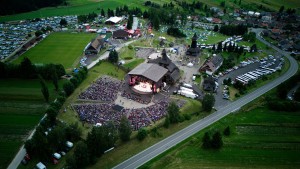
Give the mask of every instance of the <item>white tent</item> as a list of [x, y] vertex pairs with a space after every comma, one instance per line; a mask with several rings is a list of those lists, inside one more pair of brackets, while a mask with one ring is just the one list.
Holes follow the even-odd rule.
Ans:
[[186, 65], [189, 67], [193, 67], [193, 62], [192, 64], [191, 62]]

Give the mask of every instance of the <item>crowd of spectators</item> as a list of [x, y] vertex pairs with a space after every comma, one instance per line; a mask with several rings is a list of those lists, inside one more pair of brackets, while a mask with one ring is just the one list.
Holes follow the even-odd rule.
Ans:
[[121, 95], [123, 97], [129, 100], [132, 100], [142, 104], [149, 104], [151, 100], [151, 98], [142, 97], [142, 96], [138, 94], [134, 94], [130, 92], [124, 91], [123, 91]]
[[122, 86], [122, 82], [118, 80], [108, 76], [102, 76], [102, 77], [93, 83], [87, 90], [83, 92], [79, 95], [79, 99], [92, 100], [110, 101], [109, 102], [116, 100], [118, 91], [119, 91], [121, 86]]
[[42, 29], [47, 27], [51, 27], [54, 30], [60, 30], [60, 22], [62, 18], [66, 19], [69, 25], [73, 25], [77, 24], [77, 17], [75, 16], [66, 16], [62, 17], [58, 16], [58, 17], [39, 18], [31, 20], [19, 21], [3, 23], [0, 23], [0, 60], [4, 59], [14, 52], [17, 49], [23, 45], [30, 37], [32, 32], [35, 32]]
[[112, 109], [113, 105], [114, 104], [110, 104], [105, 103], [101, 104], [87, 104], [77, 105], [73, 105], [74, 110], [75, 109], [79, 116], [80, 120], [94, 125], [98, 123], [103, 124], [107, 123], [109, 121], [114, 121], [116, 125], [119, 125], [121, 118], [125, 113], [126, 112], [117, 112]]

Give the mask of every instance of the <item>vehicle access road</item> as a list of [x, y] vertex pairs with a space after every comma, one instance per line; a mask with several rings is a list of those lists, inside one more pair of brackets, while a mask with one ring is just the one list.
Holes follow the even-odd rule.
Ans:
[[[150, 147], [130, 158], [125, 161], [114, 167], [114, 169], [131, 169], [136, 168], [140, 166], [162, 153], [181, 142], [189, 137], [190, 137], [205, 128], [221, 119], [227, 115], [238, 110], [243, 106], [247, 104], [277, 86], [283, 82], [288, 79], [296, 73], [298, 69], [298, 64], [296, 60], [290, 57], [288, 53], [281, 50], [265, 41], [258, 36], [259, 40], [271, 47], [283, 55], [286, 56], [290, 63], [290, 67], [289, 67], [288, 71], [281, 76], [269, 83], [265, 85], [246, 95], [235, 101], [228, 104], [228, 105], [221, 108], [215, 112], [202, 119], [179, 131]], [[257, 35], [261, 32], [257, 31]]]

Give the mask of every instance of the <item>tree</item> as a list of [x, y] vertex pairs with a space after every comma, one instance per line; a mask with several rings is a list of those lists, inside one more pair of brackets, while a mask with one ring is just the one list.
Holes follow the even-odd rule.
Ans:
[[111, 50], [113, 51], [110, 51], [108, 59], [111, 63], [117, 63], [118, 61], [118, 54], [115, 50]]
[[166, 115], [164, 123], [164, 127], [167, 128], [169, 128], [170, 123], [170, 119], [168, 115]]
[[175, 102], [171, 102], [167, 109], [168, 114], [170, 122], [172, 123], [176, 123], [179, 122], [180, 115], [179, 114], [179, 108], [177, 104]]
[[73, 84], [69, 81], [65, 82], [63, 85], [63, 89], [68, 97], [69, 96], [73, 93], [73, 92], [75, 88]]
[[215, 132], [212, 138], [212, 142], [211, 143], [212, 148], [216, 149], [220, 149], [223, 145], [223, 142], [221, 134], [218, 130], [217, 132]]
[[284, 6], [281, 6], [279, 10], [279, 13], [282, 13], [284, 10]]
[[133, 17], [130, 13], [127, 23], [127, 29], [130, 30], [132, 29], [133, 21]]
[[56, 110], [51, 106], [47, 108], [46, 113], [47, 114], [47, 118], [51, 126], [52, 126], [56, 123], [56, 119], [58, 112], [57, 110]]
[[76, 141], [80, 140], [80, 139], [82, 132], [78, 125], [78, 123], [73, 123], [75, 124], [72, 124], [68, 126], [66, 126], [65, 131], [66, 138], [71, 141]]
[[241, 5], [241, 0], [239, 0], [239, 5]]
[[101, 9], [101, 16], [104, 17], [105, 17], [105, 13], [103, 9]]
[[217, 46], [217, 51], [220, 52], [222, 51], [222, 42], [219, 42]]
[[50, 101], [49, 100], [49, 91], [47, 86], [44, 80], [41, 76], [39, 76], [41, 87], [41, 91], [43, 95], [46, 102]]
[[74, 154], [73, 155], [76, 162], [77, 169], [78, 168], [83, 168], [89, 164], [89, 157], [87, 144], [82, 141], [79, 141], [77, 144], [77, 145], [74, 150]]
[[56, 91], [58, 91], [59, 87], [58, 82], [58, 77], [55, 67], [52, 66], [52, 72], [51, 76], [52, 82], [54, 86]]
[[159, 30], [160, 28], [160, 20], [158, 16], [156, 15], [155, 15], [152, 22], [153, 22], [153, 26], [155, 30]]
[[60, 150], [64, 148], [65, 148], [65, 144], [67, 140], [66, 137], [65, 133], [65, 129], [64, 126], [60, 125], [57, 125], [54, 129], [49, 132], [48, 137], [48, 141], [50, 146], [53, 151]]
[[202, 147], [206, 149], [212, 148], [211, 147], [211, 139], [208, 132], [205, 132], [205, 133], [202, 139], [202, 144], [203, 142]]
[[30, 61], [26, 56], [20, 64], [20, 72], [22, 77], [25, 78], [34, 78], [36, 75], [36, 69], [35, 65], [33, 65], [31, 61]]
[[257, 52], [257, 45], [255, 44], [254, 43], [251, 47], [250, 51], [253, 52]]
[[148, 134], [146, 129], [145, 128], [141, 128], [138, 130], [137, 139], [141, 141], [145, 139], [147, 137], [147, 133]]
[[61, 28], [62, 27], [67, 26], [67, 24], [68, 24], [66, 19], [64, 18], [63, 17], [60, 21]]
[[231, 134], [230, 127], [228, 126], [224, 129], [223, 133], [225, 136], [229, 136]]
[[220, 4], [221, 7], [225, 7], [225, 1], [222, 1]]
[[218, 25], [215, 25], [213, 30], [214, 32], [218, 32], [219, 28]]
[[122, 141], [124, 141], [124, 142], [129, 140], [132, 132], [129, 120], [128, 119], [126, 116], [122, 116], [120, 123], [119, 130], [119, 135]]
[[214, 106], [215, 100], [214, 96], [211, 94], [205, 94], [204, 99], [203, 97], [202, 104], [203, 110], [209, 112], [211, 111], [213, 106]]

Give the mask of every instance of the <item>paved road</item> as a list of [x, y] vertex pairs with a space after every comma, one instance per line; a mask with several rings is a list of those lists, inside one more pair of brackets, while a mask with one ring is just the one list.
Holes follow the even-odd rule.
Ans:
[[[235, 101], [223, 107], [214, 113], [202, 119], [183, 129], [163, 140], [150, 147], [125, 161], [114, 167], [116, 169], [131, 169], [136, 168], [140, 166], [162, 153], [184, 140], [198, 132], [208, 126], [219, 120], [232, 112], [236, 111], [253, 100], [257, 98], [286, 80], [292, 76], [297, 72], [298, 68], [298, 64], [293, 58], [289, 56], [287, 52], [282, 51], [276, 47], [268, 43], [262, 39], [258, 35], [257, 37], [259, 40], [273, 48], [281, 54], [286, 56], [290, 62], [290, 67], [288, 71], [282, 76], [250, 93]], [[262, 30], [254, 30], [257, 34]]]

